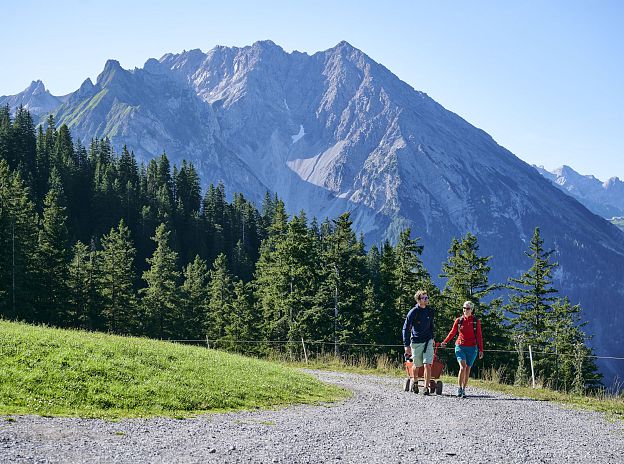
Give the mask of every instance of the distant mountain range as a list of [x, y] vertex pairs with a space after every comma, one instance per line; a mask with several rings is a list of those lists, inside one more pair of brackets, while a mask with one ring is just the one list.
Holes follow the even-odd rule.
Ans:
[[624, 183], [617, 177], [613, 177], [604, 182], [591, 175], [584, 175], [580, 174], [570, 167], [565, 165], [552, 171], [548, 171], [542, 166], [534, 166], [544, 177], [550, 180], [559, 188], [566, 193], [574, 197], [591, 211], [607, 219], [624, 217]]
[[[597, 354], [624, 356], [619, 337], [624, 321], [624, 232], [599, 217], [496, 142], [490, 136], [405, 83], [380, 64], [346, 42], [313, 55], [297, 52], [288, 53], [269, 40], [241, 48], [219, 46], [207, 52], [192, 50], [148, 60], [142, 69], [124, 70], [117, 61], [109, 60], [94, 84], [88, 78], [78, 90], [64, 97], [53, 97], [38, 84], [19, 95], [0, 99], [0, 104], [22, 102], [42, 117], [51, 110], [59, 124], [66, 123], [76, 138], [87, 144], [92, 137], [109, 137], [116, 147], [126, 144], [144, 161], [165, 151], [174, 163], [186, 159], [195, 164], [205, 184], [223, 180], [229, 192], [239, 192], [259, 203], [266, 190], [279, 193], [292, 213], [304, 209], [310, 217], [334, 217], [345, 211], [351, 211], [355, 229], [364, 234], [368, 244], [395, 239], [401, 229], [409, 226], [425, 247], [423, 258], [434, 277], [439, 273], [452, 238], [471, 232], [478, 236], [482, 254], [493, 255], [491, 280], [501, 282], [524, 271], [531, 265], [524, 254], [535, 227], [540, 227], [547, 246], [556, 249], [555, 259], [560, 263], [554, 284], [574, 302], [581, 302]], [[623, 365], [612, 363], [601, 365], [607, 376], [624, 373]]]

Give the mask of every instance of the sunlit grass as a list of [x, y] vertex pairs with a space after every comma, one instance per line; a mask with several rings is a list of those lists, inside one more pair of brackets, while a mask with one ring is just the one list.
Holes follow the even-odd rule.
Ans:
[[295, 369], [274, 363], [202, 348], [144, 339], [78, 331], [64, 330], [0, 321], [0, 414], [30, 414], [112, 418], [156, 416], [186, 417], [201, 413], [277, 407], [295, 403], [317, 403], [345, 398], [349, 393], [336, 387], [327, 385]]

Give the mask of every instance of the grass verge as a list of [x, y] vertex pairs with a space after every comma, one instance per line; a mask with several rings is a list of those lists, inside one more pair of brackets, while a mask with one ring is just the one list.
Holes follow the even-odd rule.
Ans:
[[338, 400], [347, 397], [349, 393], [337, 387], [327, 385], [293, 368], [279, 364], [202, 348], [144, 339], [78, 331], [55, 329], [0, 320], [0, 414], [30, 414], [109, 418], [163, 416], [184, 418], [201, 413], [276, 407], [297, 403], [315, 403]]

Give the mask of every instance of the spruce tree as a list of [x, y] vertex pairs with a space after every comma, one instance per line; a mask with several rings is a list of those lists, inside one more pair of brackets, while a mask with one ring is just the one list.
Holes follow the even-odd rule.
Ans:
[[208, 290], [208, 286], [209, 274], [206, 262], [196, 255], [194, 261], [190, 263], [183, 269], [184, 281], [182, 285], [181, 290], [183, 309], [183, 318], [184, 324], [182, 336], [189, 339], [201, 339], [205, 337], [204, 327], [204, 323], [208, 310], [209, 295]]
[[502, 301], [498, 298], [486, 301], [501, 286], [489, 283], [489, 277], [491, 256], [480, 256], [477, 237], [468, 232], [462, 240], [453, 239], [448, 254], [448, 258], [442, 267], [443, 273], [439, 276], [447, 279], [444, 289], [441, 296], [442, 310], [436, 321], [436, 338], [440, 340], [446, 337], [451, 328], [455, 318], [461, 316], [461, 311], [464, 301], [472, 301], [474, 316], [481, 320], [485, 349], [493, 351], [485, 357], [481, 367], [487, 369], [494, 366], [499, 366], [507, 357], [503, 354], [497, 354], [497, 350], [509, 350], [511, 346], [510, 330], [504, 323], [501, 307]]
[[0, 314], [9, 319], [20, 319], [30, 321], [38, 321], [34, 306], [34, 299], [37, 294], [37, 287], [33, 281], [33, 277], [38, 269], [37, 248], [38, 229], [37, 224], [38, 219], [33, 202], [29, 199], [29, 190], [18, 172], [11, 172], [7, 161], [0, 158]]
[[59, 180], [53, 170], [51, 185], [52, 185], [45, 198], [42, 225], [39, 235], [38, 246], [39, 274], [40, 291], [38, 305], [38, 311], [42, 321], [54, 325], [63, 325], [68, 323], [69, 313], [68, 291], [67, 286], [70, 259], [69, 244], [69, 236], [67, 227], [66, 200]]
[[415, 304], [414, 295], [418, 289], [422, 289], [428, 292], [430, 300], [434, 301], [439, 293], [433, 282], [420, 257], [424, 247], [418, 244], [419, 238], [411, 239], [411, 232], [409, 228], [402, 231], [397, 244], [394, 250], [395, 265], [393, 271], [393, 283], [396, 291], [395, 302], [396, 311], [393, 318], [394, 322], [392, 326], [396, 334], [400, 331], [404, 318], [407, 313]]
[[163, 339], [173, 337], [180, 324], [179, 296], [178, 281], [181, 273], [177, 270], [177, 254], [171, 248], [169, 244], [170, 233], [163, 222], [156, 229], [155, 235], [151, 238], [156, 243], [156, 248], [151, 258], [146, 259], [150, 268], [143, 273], [143, 279], [147, 282], [147, 287], [140, 290], [143, 296], [142, 303], [145, 312], [149, 320], [148, 334]]
[[337, 356], [340, 352], [340, 344], [352, 343], [362, 341], [361, 327], [364, 321], [365, 297], [363, 281], [366, 275], [366, 266], [364, 250], [353, 232], [349, 213], [345, 213], [334, 221], [334, 226], [325, 246], [321, 245], [322, 250], [320, 276], [321, 284], [315, 298], [315, 311], [318, 315], [319, 321], [327, 322], [327, 315], [334, 326], [330, 328], [324, 328], [325, 336], [334, 342], [334, 352]]
[[245, 343], [247, 341], [254, 341], [258, 336], [258, 327], [256, 318], [254, 316], [253, 303], [249, 284], [245, 284], [242, 280], [238, 280], [234, 283], [233, 290], [233, 296], [229, 322], [225, 329], [225, 339], [231, 341], [230, 347], [237, 351], [242, 351], [248, 354], [249, 352], [260, 353], [260, 348], [257, 344]]
[[102, 314], [107, 330], [116, 333], [138, 333], [139, 317], [137, 311], [137, 304], [133, 281], [134, 273], [133, 264], [136, 251], [131, 240], [130, 231], [122, 219], [116, 228], [111, 229], [109, 233], [102, 237], [100, 283], [99, 287], [102, 300]]
[[548, 338], [546, 348], [548, 353], [552, 353], [553, 359], [548, 378], [545, 379], [550, 387], [558, 390], [571, 391], [582, 394], [589, 390], [597, 388], [600, 384], [601, 376], [597, 369], [593, 352], [586, 344], [588, 338], [582, 330], [586, 323], [581, 321], [581, 306], [570, 304], [569, 298], [557, 299], [553, 304], [548, 323]]
[[90, 258], [89, 247], [82, 242], [78, 241], [73, 247], [72, 258], [69, 267], [68, 285], [69, 295], [69, 326], [85, 328], [88, 326], [88, 313], [89, 297], [91, 293], [90, 267]]
[[[531, 260], [532, 264], [530, 268], [518, 278], [509, 278], [511, 293], [509, 303], [506, 307], [507, 312], [513, 315], [510, 321], [514, 333], [514, 337], [526, 347], [530, 345], [535, 352], [545, 352], [548, 337], [547, 330], [552, 311], [552, 305], [556, 298], [553, 294], [558, 292], [552, 285], [552, 274], [558, 263], [550, 261], [554, 250], [545, 250], [540, 233], [540, 229], [536, 227], [529, 246], [529, 251], [525, 251], [525, 255]], [[535, 363], [539, 373], [535, 375], [546, 376], [553, 366], [553, 360], [545, 357], [537, 357]]]
[[[226, 331], [231, 322], [232, 306], [234, 298], [233, 287], [233, 279], [228, 268], [225, 254], [220, 254], [215, 260], [210, 274], [209, 295], [208, 312], [204, 321], [206, 335], [210, 340], [214, 340], [222, 344], [225, 339]], [[226, 344], [225, 348], [232, 349], [232, 344]]]

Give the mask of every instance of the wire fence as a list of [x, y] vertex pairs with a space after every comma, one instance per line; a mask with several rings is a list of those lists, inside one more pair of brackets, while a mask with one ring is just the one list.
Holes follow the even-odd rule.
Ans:
[[[169, 339], [165, 341], [180, 343], [184, 343], [203, 344], [209, 347], [215, 347], [219, 345], [245, 344], [260, 345], [296, 345], [303, 344], [307, 346], [319, 345], [343, 348], [350, 347], [390, 348], [402, 349], [405, 346], [397, 344], [348, 343], [323, 340], [307, 340], [303, 339], [297, 340], [244, 340], [222, 339], [207, 339]], [[499, 353], [522, 354], [529, 354], [529, 350], [511, 350], [483, 349], [484, 353]], [[586, 359], [624, 360], [624, 356], [603, 356], [583, 354], [579, 356]], [[540, 351], [532, 351], [533, 354], [545, 355], [563, 357], [579, 357], [574, 353], [559, 353]], [[448, 350], [454, 350], [454, 347], [449, 346], [445, 347], [440, 347], [437, 349]]]

